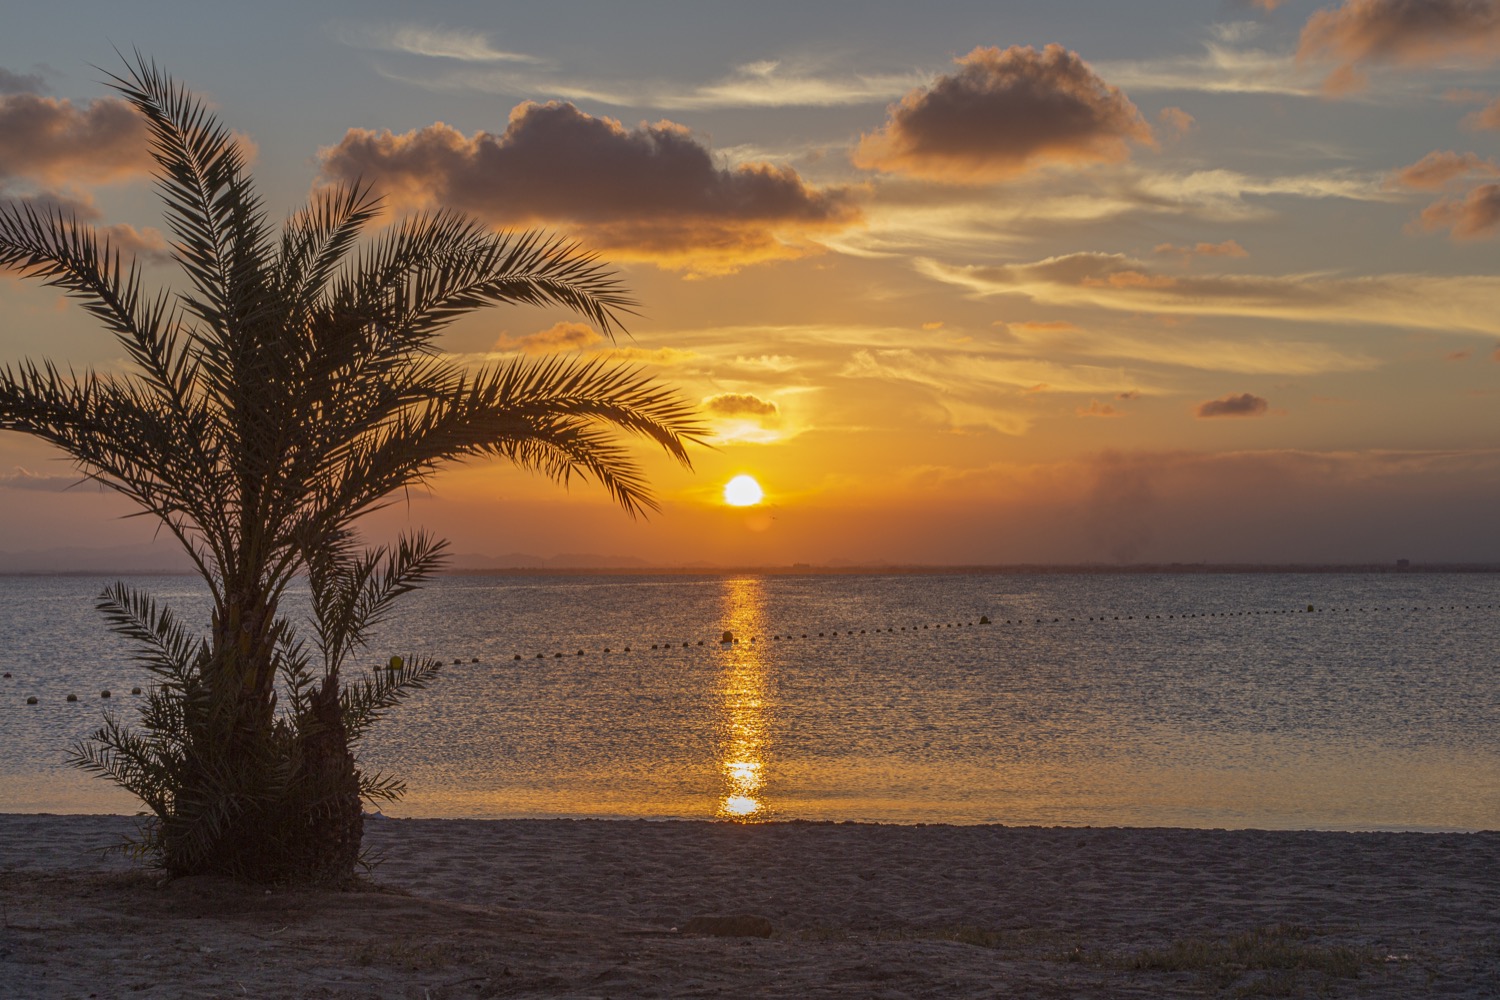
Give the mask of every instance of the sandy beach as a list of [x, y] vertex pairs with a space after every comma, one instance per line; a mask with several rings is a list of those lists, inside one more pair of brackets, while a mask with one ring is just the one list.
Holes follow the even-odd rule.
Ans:
[[1500, 986], [1500, 835], [907, 826], [793, 823], [747, 826], [698, 822], [370, 820], [366, 844], [385, 859], [357, 892], [308, 892], [243, 886], [216, 879], [165, 880], [96, 851], [130, 827], [127, 818], [0, 814], [0, 995], [25, 998], [378, 997], [442, 1000], [461, 997], [1196, 997], [1205, 996], [1496, 997]]

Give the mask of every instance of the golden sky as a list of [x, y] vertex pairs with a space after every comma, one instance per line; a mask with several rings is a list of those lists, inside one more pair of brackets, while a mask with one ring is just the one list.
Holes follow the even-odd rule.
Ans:
[[[173, 278], [138, 123], [98, 83], [116, 45], [140, 47], [203, 95], [254, 145], [257, 176], [274, 215], [292, 209], [317, 185], [362, 178], [383, 190], [392, 214], [443, 204], [500, 227], [542, 227], [571, 234], [616, 264], [642, 306], [615, 342], [565, 312], [492, 309], [459, 323], [442, 346], [467, 362], [564, 352], [646, 366], [700, 405], [714, 435], [689, 474], [643, 451], [664, 507], [646, 523], [628, 519], [587, 482], [560, 489], [497, 464], [457, 467], [371, 525], [425, 524], [473, 555], [586, 553], [666, 564], [1500, 560], [1500, 269], [1500, 0], [1176, 2], [714, 4], [563, 2], [524, 8], [448, 0], [426, 6], [270, 3], [232, 14], [172, 3], [82, 4], [28, 11], [0, 39], [0, 197], [64, 202]], [[31, 440], [0, 436], [0, 549], [133, 543], [151, 535], [93, 487], [58, 493], [77, 477]], [[43, 356], [81, 366], [122, 366], [107, 336], [53, 292], [0, 276], [0, 335], [6, 360]], [[754, 508], [724, 505], [724, 482], [752, 473], [767, 494]]]

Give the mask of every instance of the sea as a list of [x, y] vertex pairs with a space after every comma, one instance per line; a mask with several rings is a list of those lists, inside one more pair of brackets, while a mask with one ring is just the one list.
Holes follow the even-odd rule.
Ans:
[[[408, 597], [348, 669], [375, 669], [392, 655], [431, 657], [445, 664], [436, 682], [395, 709], [357, 747], [362, 766], [406, 781], [405, 798], [378, 808], [391, 817], [565, 817], [1096, 826], [1426, 831], [1500, 829], [1500, 574], [1415, 572], [927, 573], [443, 576]], [[135, 813], [139, 804], [109, 783], [66, 766], [66, 748], [96, 727], [105, 711], [130, 720], [150, 679], [93, 606], [112, 578], [79, 576], [0, 576], [0, 812]], [[125, 581], [174, 607], [190, 623], [208, 622], [204, 587], [192, 577], [149, 576]], [[294, 618], [307, 601], [304, 589], [287, 601]]]

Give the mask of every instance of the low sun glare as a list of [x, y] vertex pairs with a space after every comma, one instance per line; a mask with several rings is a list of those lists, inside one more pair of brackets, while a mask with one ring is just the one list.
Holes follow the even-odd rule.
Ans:
[[724, 487], [723, 495], [725, 503], [732, 506], [750, 506], [760, 503], [764, 496], [764, 491], [758, 482], [751, 476], [747, 474], [742, 474], [734, 477]]

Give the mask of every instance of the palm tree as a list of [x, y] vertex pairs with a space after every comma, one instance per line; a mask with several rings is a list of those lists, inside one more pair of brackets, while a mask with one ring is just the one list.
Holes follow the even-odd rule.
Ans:
[[[356, 521], [453, 460], [495, 455], [564, 483], [576, 475], [597, 480], [632, 516], [654, 506], [648, 485], [615, 430], [642, 435], [688, 466], [685, 444], [702, 436], [690, 406], [639, 372], [588, 361], [517, 361], [470, 372], [439, 355], [433, 339], [450, 321], [479, 307], [499, 303], [561, 304], [613, 335], [631, 304], [614, 274], [571, 244], [532, 233], [496, 235], [468, 218], [444, 210], [409, 218], [361, 247], [359, 234], [380, 212], [379, 200], [360, 184], [323, 191], [274, 234], [232, 134], [188, 91], [139, 55], [110, 84], [145, 117], [176, 258], [191, 286], [180, 294], [146, 292], [140, 267], [75, 218], [23, 205], [0, 208], [0, 264], [64, 289], [113, 334], [132, 362], [127, 373], [65, 373], [49, 361], [0, 367], [0, 428], [32, 434], [64, 450], [83, 473], [128, 497], [180, 542], [212, 593], [209, 631], [198, 635], [164, 606], [120, 583], [98, 599], [113, 629], [128, 637], [154, 681], [136, 727], [107, 714], [99, 731], [73, 747], [71, 762], [123, 785], [151, 810], [134, 849], [173, 873], [226, 873], [253, 879], [338, 880], [351, 875], [359, 857], [364, 800], [395, 799], [402, 782], [358, 769], [351, 750], [373, 721], [437, 673], [431, 659], [392, 657], [387, 667], [350, 677], [343, 670], [399, 598], [438, 569], [446, 544], [421, 531], [371, 550], [359, 547]], [[281, 609], [288, 585], [304, 574], [311, 594], [311, 617], [295, 623]]]

